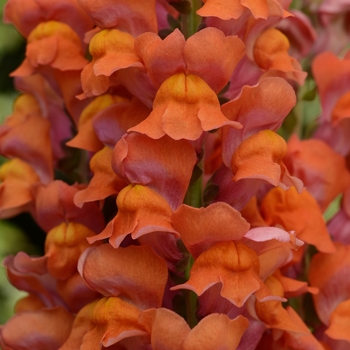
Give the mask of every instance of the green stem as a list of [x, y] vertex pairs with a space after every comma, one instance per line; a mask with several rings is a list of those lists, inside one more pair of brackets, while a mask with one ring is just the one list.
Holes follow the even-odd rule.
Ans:
[[186, 39], [188, 38], [196, 32], [201, 21], [202, 20], [200, 16], [196, 14], [196, 12], [202, 5], [202, 1], [200, 0], [192, 0], [192, 5], [191, 10], [189, 13], [181, 15], [182, 29], [182, 31]]

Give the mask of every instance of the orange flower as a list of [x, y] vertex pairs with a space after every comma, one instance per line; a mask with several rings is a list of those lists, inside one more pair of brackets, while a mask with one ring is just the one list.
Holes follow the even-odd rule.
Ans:
[[84, 55], [81, 40], [71, 27], [64, 23], [53, 21], [40, 23], [28, 36], [28, 42], [26, 52], [26, 58], [20, 67], [10, 74], [13, 76], [25, 76], [33, 74], [38, 69], [43, 66], [48, 66], [61, 71], [80, 70], [89, 62], [84, 57]]
[[265, 70], [283, 72], [287, 78], [297, 81], [299, 85], [303, 85], [306, 77], [307, 73], [302, 71], [302, 67], [296, 59], [288, 55], [288, 51], [290, 46], [288, 39], [282, 32], [274, 28], [269, 28], [260, 35], [255, 42], [253, 52], [254, 59], [259, 67]]
[[289, 174], [283, 162], [283, 159], [287, 152], [287, 145], [283, 138], [277, 134], [269, 130], [262, 130], [244, 140], [235, 151], [232, 157], [231, 164], [233, 175], [234, 173], [233, 180], [238, 181], [242, 179], [261, 179], [270, 183], [275, 186], [279, 185], [284, 187], [296, 184], [300, 191], [302, 186], [299, 180], [289, 175]]
[[316, 246], [318, 250], [327, 253], [331, 253], [335, 252], [335, 247], [331, 240], [319, 206], [316, 201], [308, 191], [303, 190], [299, 195], [294, 187], [287, 190], [279, 188], [275, 188], [269, 191], [262, 201], [260, 209], [263, 217], [268, 225], [282, 225], [287, 231], [295, 231], [298, 238], [308, 243]]

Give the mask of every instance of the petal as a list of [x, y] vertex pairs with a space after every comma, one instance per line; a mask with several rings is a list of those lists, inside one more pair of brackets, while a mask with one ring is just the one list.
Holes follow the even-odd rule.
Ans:
[[95, 232], [100, 232], [105, 226], [103, 215], [96, 203], [86, 203], [83, 208], [80, 208], [75, 205], [73, 201], [74, 196], [82, 187], [78, 185], [70, 186], [59, 180], [57, 180], [52, 182], [47, 186], [38, 187], [36, 193], [36, 206], [34, 215], [37, 222], [46, 232], [57, 226], [63, 222], [77, 222], [82, 224]]
[[339, 243], [335, 243], [337, 252], [332, 254], [320, 253], [314, 255], [311, 261], [309, 273], [310, 286], [316, 287], [320, 290], [318, 294], [313, 295], [313, 299], [316, 311], [323, 324], [328, 325], [332, 313], [340, 303], [350, 298], [350, 282], [348, 278], [348, 274], [350, 263], [350, 256], [349, 252], [350, 246], [345, 246]]
[[104, 347], [108, 347], [119, 342], [122, 339], [139, 335], [142, 335], [146, 333], [144, 327], [138, 323], [138, 319], [140, 311], [137, 307], [129, 303], [118, 298], [103, 298], [94, 305], [92, 321], [95, 326], [92, 330], [88, 331], [83, 338], [83, 342], [79, 349], [83, 350], [98, 349]]
[[262, 33], [258, 38], [255, 43], [253, 50], [254, 59], [259, 67], [265, 70], [274, 70], [286, 73], [288, 78], [296, 81], [300, 86], [304, 83], [307, 73], [302, 71], [302, 67], [296, 59], [288, 55], [288, 51], [290, 46], [288, 39], [282, 32], [274, 28], [269, 28]]
[[171, 290], [186, 289], [194, 291], [197, 295], [201, 295], [209, 288], [217, 283], [222, 283], [221, 295], [235, 305], [241, 307], [252, 294], [265, 287], [259, 277], [259, 272], [260, 266], [257, 254], [252, 250], [241, 243], [225, 242], [217, 243], [200, 255], [195, 261], [192, 267], [189, 280], [185, 283], [171, 288]]
[[99, 28], [117, 28], [123, 31], [128, 32], [136, 36], [144, 32], [157, 32], [157, 21], [155, 8], [156, 0], [151, 0], [146, 3], [139, 0], [102, 0], [97, 3], [93, 0], [79, 0], [79, 3], [83, 8], [91, 17]]
[[166, 349], [177, 350], [182, 350], [184, 340], [189, 333], [191, 329], [183, 318], [169, 309], [161, 308], [159, 309], [151, 309], [141, 312], [139, 319], [140, 323], [145, 326], [151, 338], [152, 350], [162, 350]]
[[180, 233], [181, 238], [186, 247], [192, 255], [196, 258], [206, 250], [218, 242], [238, 240], [248, 231], [249, 225], [237, 210], [233, 209], [230, 205], [222, 202], [212, 204], [205, 208], [194, 208], [183, 204], [174, 212], [171, 218], [173, 224], [176, 231]]
[[87, 31], [93, 28], [93, 23], [85, 11], [76, 0], [65, 0], [55, 3], [51, 3], [44, 0], [29, 0], [25, 2], [21, 0], [9, 0], [6, 4], [4, 11], [4, 21], [7, 23], [13, 23], [20, 33], [26, 38], [30, 33], [38, 24], [52, 20], [65, 23], [67, 24], [77, 32], [82, 40]]
[[166, 134], [176, 140], [185, 139], [194, 141], [198, 139], [204, 131], [207, 131], [222, 127], [224, 125], [230, 125], [236, 128], [241, 128], [240, 124], [236, 122], [231, 122], [220, 112], [220, 105], [216, 94], [207, 84], [207, 83], [197, 76], [191, 74], [187, 76], [183, 73], [172, 76], [163, 82], [156, 95], [153, 106], [153, 110], [146, 120], [134, 127], [128, 130], [142, 133], [156, 140]]
[[250, 136], [262, 130], [267, 129], [274, 131], [278, 129], [296, 102], [296, 96], [292, 87], [284, 79], [276, 77], [263, 78], [256, 86], [243, 86], [241, 93], [238, 97], [222, 105], [221, 109], [223, 113], [228, 119], [241, 123], [244, 127], [239, 130], [228, 127], [223, 127], [222, 141], [223, 147], [223, 159], [226, 166], [229, 166], [233, 154], [241, 142]]
[[57, 279], [64, 280], [72, 276], [77, 270], [77, 264], [81, 253], [90, 246], [86, 239], [86, 238], [94, 235], [95, 233], [86, 227], [80, 224], [71, 222], [70, 224], [62, 223], [49, 231], [46, 238], [45, 245], [45, 256], [48, 257], [47, 268], [50, 274]]
[[[38, 174], [42, 182], [46, 184], [53, 179], [53, 157], [50, 139], [50, 123], [47, 119], [42, 117], [41, 110], [38, 101], [32, 95], [24, 94], [17, 98], [15, 102], [13, 115], [7, 118], [2, 126], [0, 126], [0, 150], [1, 154], [9, 158], [18, 157], [32, 166]], [[41, 134], [41, 138], [36, 136]]]
[[350, 298], [348, 300], [341, 302], [332, 313], [329, 321], [330, 325], [328, 329], [326, 330], [325, 334], [331, 338], [339, 340], [344, 340], [350, 343], [350, 337], [348, 329], [348, 326], [350, 322]]
[[94, 174], [86, 188], [79, 191], [74, 195], [74, 203], [81, 208], [85, 202], [91, 202], [104, 199], [112, 195], [119, 193], [127, 184], [125, 180], [116, 175], [111, 167], [112, 155], [113, 150], [106, 146], [95, 154], [90, 161], [90, 169]]
[[179, 29], [176, 29], [163, 40], [157, 35], [153, 33], [146, 33], [142, 34], [135, 39], [135, 51], [141, 57], [147, 71], [147, 73], [155, 85], [158, 89], [161, 85], [168, 77], [185, 71], [186, 67], [183, 55], [183, 51], [186, 41]]
[[266, 181], [275, 186], [279, 184], [282, 174], [281, 166], [283, 157], [284, 157], [287, 151], [287, 146], [283, 138], [277, 134], [269, 130], [263, 130], [249, 137], [242, 142], [235, 151], [232, 156], [231, 165], [234, 175], [233, 180], [237, 181], [241, 179], [261, 179]]
[[85, 250], [80, 259], [78, 268], [80, 273], [83, 277], [90, 288], [97, 291], [106, 296], [118, 296], [130, 301], [142, 310], [153, 307], [161, 307], [163, 296], [168, 277], [168, 269], [165, 261], [154, 254], [151, 248], [147, 246], [130, 246], [126, 248], [121, 248], [115, 249], [108, 244], [105, 244], [98, 247]]
[[288, 142], [288, 153], [284, 160], [285, 164], [292, 175], [301, 179], [307, 189], [319, 203], [322, 211], [324, 211], [337, 195], [344, 191], [350, 185], [350, 175], [347, 169], [344, 157], [334, 151], [325, 142], [316, 139], [298, 140], [297, 136], [293, 135]]
[[219, 349], [229, 349], [235, 350], [238, 346], [242, 336], [246, 329], [248, 328], [249, 322], [245, 317], [239, 316], [233, 320], [229, 319], [227, 315], [221, 314], [211, 314], [202, 319], [191, 331], [185, 340], [183, 347], [184, 350], [195, 350], [199, 348], [204, 350]]
[[126, 134], [117, 144], [113, 152], [112, 161], [112, 166], [114, 170], [119, 176], [127, 178], [129, 182], [146, 186], [158, 192], [166, 199], [174, 210], [183, 202], [192, 174], [193, 168], [197, 160], [196, 152], [189, 142], [182, 140], [176, 141], [166, 136], [156, 140], [151, 139], [144, 134]]
[[177, 232], [173, 228], [170, 218], [173, 211], [166, 200], [156, 192], [146, 186], [138, 185], [129, 185], [119, 192], [117, 199], [118, 214], [115, 217], [99, 235], [89, 238], [88, 241], [92, 243], [98, 240], [109, 238], [109, 242], [113, 247], [117, 248], [128, 234], [134, 239], [153, 232], [168, 232], [178, 236]]
[[280, 188], [275, 188], [269, 191], [261, 203], [261, 212], [268, 225], [282, 225], [287, 231], [295, 231], [298, 238], [307, 243], [315, 245], [321, 251], [329, 253], [335, 252], [335, 248], [331, 240], [321, 211], [316, 201], [309, 192], [305, 190], [299, 194], [292, 186], [290, 189], [286, 191]]
[[58, 349], [65, 341], [68, 337], [75, 317], [60, 306], [55, 308], [24, 312], [17, 314], [10, 319], [3, 328], [1, 332], [2, 341], [11, 349], [35, 349], [39, 350], [54, 349]]
[[25, 205], [28, 204], [34, 200], [34, 196], [32, 190], [32, 188], [35, 184], [40, 182], [39, 177], [31, 166], [17, 158], [6, 162], [0, 167], [0, 217], [3, 218], [13, 216], [25, 209]]
[[229, 80], [236, 66], [244, 55], [245, 51], [245, 47], [242, 41], [236, 36], [225, 36], [223, 32], [213, 27], [208, 27], [194, 34], [188, 39], [184, 48], [183, 54], [186, 65], [187, 71], [201, 78], [217, 93], [225, 87]]

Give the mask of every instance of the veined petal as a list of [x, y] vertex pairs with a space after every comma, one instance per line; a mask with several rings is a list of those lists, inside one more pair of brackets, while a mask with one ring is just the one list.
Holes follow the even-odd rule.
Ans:
[[136, 126], [128, 130], [129, 132], [134, 131], [144, 134], [154, 139], [158, 139], [166, 134], [176, 140], [185, 139], [194, 141], [198, 139], [204, 131], [212, 130], [226, 125], [230, 125], [236, 128], [242, 128], [241, 124], [230, 121], [221, 113], [219, 101], [214, 91], [208, 86], [206, 82], [197, 76], [191, 74], [186, 76], [184, 73], [179, 73], [165, 80], [157, 92], [153, 106], [153, 110], [149, 116], [142, 122]]
[[125, 300], [128, 300], [142, 310], [154, 307], [161, 307], [164, 292], [168, 277], [168, 271], [166, 262], [155, 254], [149, 246], [131, 246], [115, 249], [109, 244], [100, 245], [102, 246], [87, 249], [80, 258], [78, 268], [80, 273], [90, 288], [99, 292], [105, 296], [119, 296]]

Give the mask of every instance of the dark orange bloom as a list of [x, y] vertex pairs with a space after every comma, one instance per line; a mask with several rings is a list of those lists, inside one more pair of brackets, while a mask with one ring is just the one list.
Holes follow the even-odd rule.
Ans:
[[345, 301], [339, 303], [338, 305], [332, 313], [329, 320], [329, 328], [325, 332], [326, 335], [331, 338], [337, 340], [343, 340], [350, 344], [349, 326], [350, 322], [350, 298]]

